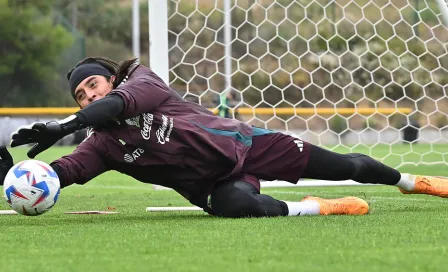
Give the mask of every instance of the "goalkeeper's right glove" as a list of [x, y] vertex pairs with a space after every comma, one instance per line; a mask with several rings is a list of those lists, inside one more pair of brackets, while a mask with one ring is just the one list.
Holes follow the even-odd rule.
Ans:
[[0, 185], [3, 185], [5, 177], [8, 172], [13, 166], [14, 165], [12, 156], [11, 155], [8, 151], [4, 145], [2, 146], [0, 146]]
[[55, 144], [59, 140], [68, 135], [82, 128], [83, 128], [77, 116], [73, 115], [59, 122], [55, 121], [52, 121], [45, 124], [43, 123], [34, 123], [31, 127], [29, 126], [19, 128], [12, 136], [11, 147], [14, 147], [27, 144], [34, 144], [31, 149], [27, 152], [27, 156], [32, 159], [37, 155]]

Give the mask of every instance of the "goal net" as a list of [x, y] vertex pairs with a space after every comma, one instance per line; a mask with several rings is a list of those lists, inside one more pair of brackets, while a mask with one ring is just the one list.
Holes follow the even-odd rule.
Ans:
[[[252, 125], [285, 132], [317, 145], [339, 152], [360, 152], [371, 156], [404, 172], [447, 175], [448, 157], [448, 33], [448, 11], [446, 0], [296, 0], [215, 0], [205, 1], [183, 0], [149, 1], [150, 27], [150, 63], [153, 70], [188, 100], [196, 102], [212, 109], [227, 112], [230, 118], [237, 118]], [[351, 181], [329, 182], [322, 181], [310, 183], [316, 185], [355, 184]]]

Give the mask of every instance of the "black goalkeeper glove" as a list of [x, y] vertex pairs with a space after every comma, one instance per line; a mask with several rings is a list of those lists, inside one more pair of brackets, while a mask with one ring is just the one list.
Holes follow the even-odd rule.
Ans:
[[36, 123], [29, 127], [22, 127], [16, 132], [12, 135], [11, 147], [34, 143], [31, 149], [27, 152], [27, 156], [33, 159], [37, 155], [55, 144], [59, 140], [66, 136], [82, 128], [83, 128], [78, 118], [74, 115], [60, 122], [54, 121], [49, 122], [45, 124], [43, 123]]
[[14, 165], [12, 156], [11, 155], [8, 151], [6, 147], [3, 145], [4, 146], [0, 146], [0, 185], [3, 185], [4, 181], [5, 178], [8, 172], [13, 166]]

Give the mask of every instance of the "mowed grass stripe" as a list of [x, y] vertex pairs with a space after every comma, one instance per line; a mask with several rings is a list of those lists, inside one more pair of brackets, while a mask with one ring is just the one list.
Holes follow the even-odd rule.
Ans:
[[[446, 271], [448, 235], [446, 231], [448, 200], [428, 196], [412, 195], [402, 195], [396, 188], [385, 186], [272, 188], [264, 189], [263, 192], [282, 200], [298, 201], [307, 194], [325, 197], [340, 197], [351, 195], [366, 198], [372, 206], [371, 214], [364, 216], [320, 216], [238, 219], [227, 219], [212, 217], [202, 212], [171, 212], [149, 213], [144, 210], [148, 206], [186, 206], [191, 204], [173, 191], [154, 191], [152, 187], [115, 172], [109, 172], [82, 186], [71, 186], [63, 190], [59, 201], [52, 211], [38, 217], [12, 216], [0, 216], [1, 240], [4, 246], [0, 260], [1, 271], [218, 271], [402, 271]], [[111, 209], [121, 213], [112, 215], [66, 215], [63, 211], [86, 210], [104, 210]], [[48, 161], [70, 152], [70, 148], [54, 148], [44, 153], [40, 159]], [[447, 174], [446, 164], [429, 168], [413, 167], [412, 171]], [[13, 149], [17, 158], [24, 158], [25, 149]], [[0, 205], [1, 210], [8, 208], [4, 200]]]
[[[3, 230], [1, 238], [6, 244], [20, 244], [16, 251], [7, 250], [2, 255], [1, 267], [6, 270], [23, 271], [88, 271], [100, 269], [108, 271], [146, 271], [150, 270], [179, 271], [229, 271], [294, 271], [307, 269], [313, 271], [427, 271], [444, 271], [447, 236], [444, 231], [448, 218], [446, 214], [448, 203], [443, 203], [443, 199], [426, 196], [403, 196], [393, 188], [378, 186], [363, 186], [367, 197], [375, 200], [373, 213], [367, 216], [292, 217], [284, 218], [236, 219], [214, 218], [200, 212], [148, 213], [143, 210], [146, 205], [174, 204], [185, 205], [184, 200], [173, 191], [160, 191], [144, 192], [87, 186], [77, 186], [65, 190], [58, 205], [49, 213], [39, 217], [10, 216], [0, 217], [0, 224]], [[265, 192], [287, 200], [294, 200], [311, 193], [321, 196], [331, 196], [359, 195], [362, 190], [352, 187], [317, 187], [319, 188], [269, 189]], [[75, 208], [89, 210], [112, 205], [122, 213], [109, 216], [81, 215], [64, 215], [63, 211]], [[18, 252], [26, 256], [26, 260], [16, 257]], [[397, 196], [389, 199], [395, 191]], [[397, 203], [395, 198], [404, 199]]]

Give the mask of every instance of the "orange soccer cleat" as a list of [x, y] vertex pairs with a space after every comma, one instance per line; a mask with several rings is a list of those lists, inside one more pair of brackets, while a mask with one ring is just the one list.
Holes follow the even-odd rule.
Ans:
[[424, 194], [442, 197], [443, 198], [448, 198], [448, 178], [443, 177], [421, 176], [415, 176], [415, 187], [413, 191], [407, 191], [400, 188], [400, 191], [404, 194]]
[[347, 197], [335, 199], [327, 199], [316, 197], [310, 196], [304, 197], [302, 201], [312, 200], [318, 202], [320, 209], [320, 215], [363, 215], [368, 213], [369, 209], [369, 204], [365, 200], [355, 197]]

